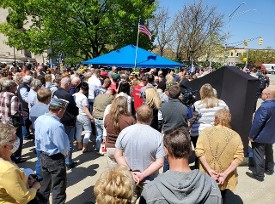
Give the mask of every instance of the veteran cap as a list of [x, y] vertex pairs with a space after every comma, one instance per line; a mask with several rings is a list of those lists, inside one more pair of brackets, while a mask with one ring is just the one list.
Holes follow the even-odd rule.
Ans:
[[49, 105], [53, 107], [58, 107], [65, 110], [67, 107], [69, 103], [69, 101], [63, 99], [59, 99], [54, 97], [54, 99], [53, 97]]

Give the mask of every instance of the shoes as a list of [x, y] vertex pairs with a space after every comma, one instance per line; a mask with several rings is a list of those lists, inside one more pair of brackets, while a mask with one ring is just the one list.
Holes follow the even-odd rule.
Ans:
[[98, 152], [97, 151], [94, 153], [100, 156], [104, 156], [104, 153]]
[[27, 160], [28, 159], [21, 157], [17, 157], [19, 158], [14, 158], [13, 160], [16, 164], [26, 162]]
[[75, 162], [73, 162], [70, 164], [66, 164], [66, 169], [69, 170], [75, 167], [76, 165], [77, 167], [77, 162], [73, 161]]
[[24, 140], [33, 140], [35, 138], [33, 136], [29, 135], [27, 136], [26, 137], [25, 135]]
[[256, 175], [254, 173], [246, 172], [246, 175], [253, 179], [258, 180], [256, 181], [263, 182], [264, 180], [264, 178], [260, 178]]
[[267, 170], [264, 172], [268, 175], [273, 175], [274, 171], [272, 170]]

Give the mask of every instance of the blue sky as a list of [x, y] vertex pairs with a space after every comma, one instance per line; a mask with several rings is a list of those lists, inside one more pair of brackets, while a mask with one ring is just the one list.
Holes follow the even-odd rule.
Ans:
[[[258, 45], [258, 39], [253, 41], [249, 42], [248, 47], [258, 49], [270, 47], [275, 49], [275, 0], [210, 0], [204, 0], [204, 3], [208, 5], [212, 5], [217, 7], [217, 12], [224, 14], [224, 26], [222, 31], [226, 33], [229, 31], [230, 37], [228, 40], [229, 43], [233, 43], [260, 36], [263, 38], [263, 42], [262, 46]], [[194, 0], [159, 0], [159, 7], [164, 8], [168, 8], [169, 14], [172, 19], [178, 11], [182, 9], [183, 5], [185, 4], [189, 5]], [[240, 8], [235, 12], [236, 15], [232, 17], [230, 23], [228, 23], [229, 19], [229, 15], [241, 4]], [[239, 14], [243, 12], [250, 10], [252, 11], [243, 14]], [[244, 45], [239, 45], [240, 48]]]

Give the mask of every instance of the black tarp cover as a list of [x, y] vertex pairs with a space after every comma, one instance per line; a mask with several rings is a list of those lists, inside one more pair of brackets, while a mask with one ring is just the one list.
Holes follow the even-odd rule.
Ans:
[[239, 133], [242, 139], [244, 146], [245, 153], [247, 153], [248, 143], [248, 135], [251, 127], [253, 114], [255, 110], [257, 100], [256, 95], [257, 88], [259, 82], [257, 78], [253, 77], [236, 67], [229, 66], [225, 66], [201, 78], [189, 82], [185, 85], [192, 88], [192, 90], [200, 90], [201, 86], [206, 83], [209, 83], [217, 90], [218, 98], [224, 100], [229, 107], [232, 117], [231, 125], [233, 130]]

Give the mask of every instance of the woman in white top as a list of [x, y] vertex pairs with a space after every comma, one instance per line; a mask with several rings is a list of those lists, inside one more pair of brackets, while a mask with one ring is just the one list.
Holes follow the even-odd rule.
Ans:
[[[92, 129], [91, 128], [91, 123], [94, 119], [90, 112], [88, 108], [89, 106], [88, 100], [85, 94], [89, 93], [88, 92], [89, 87], [88, 83], [84, 82], [82, 82], [80, 87], [80, 91], [74, 94], [73, 94], [76, 104], [79, 109], [79, 115], [77, 116], [76, 127], [76, 137], [78, 144], [78, 150], [82, 150], [83, 154], [84, 153], [88, 151], [88, 144]], [[82, 140], [81, 135], [84, 128], [85, 133], [84, 137], [82, 143]]]
[[196, 142], [200, 132], [204, 129], [204, 128], [213, 126], [214, 124], [215, 117], [215, 113], [221, 109], [229, 109], [227, 105], [224, 101], [217, 98], [216, 90], [209, 84], [207, 83], [202, 86], [200, 90], [200, 96], [201, 100], [195, 102], [194, 105], [194, 111], [196, 111], [196, 118], [192, 125], [191, 129], [191, 133], [192, 141], [194, 145], [195, 146], [196, 146]]

